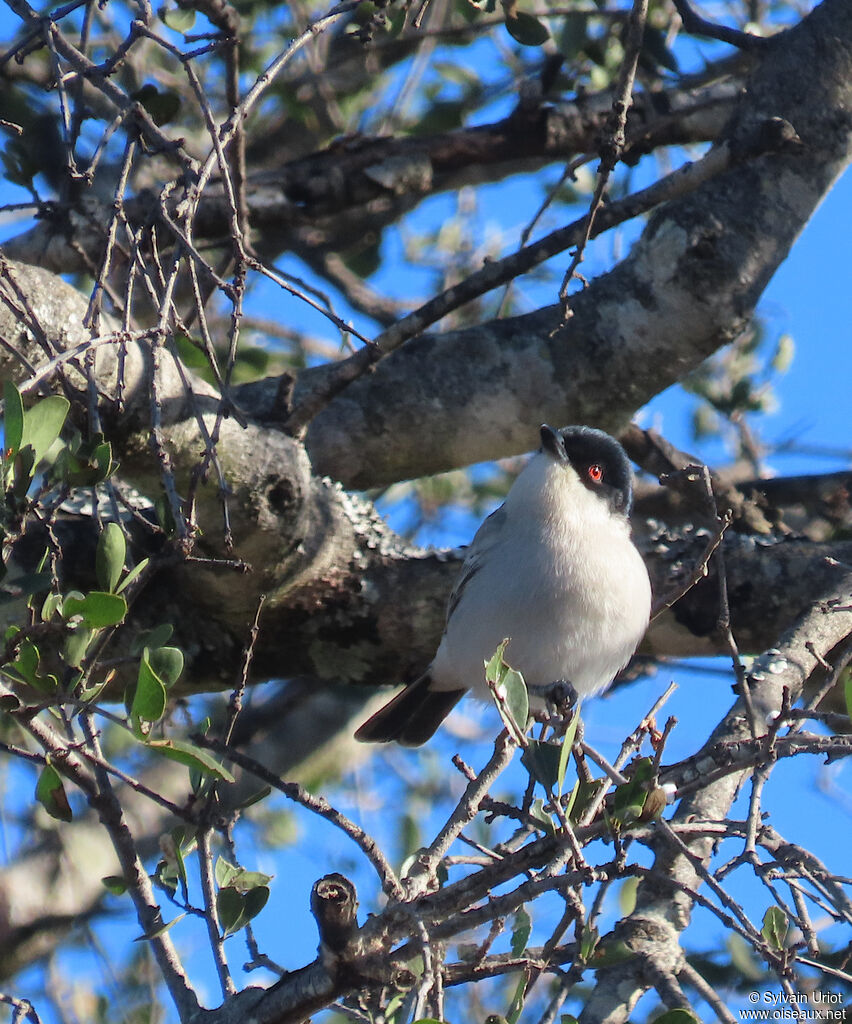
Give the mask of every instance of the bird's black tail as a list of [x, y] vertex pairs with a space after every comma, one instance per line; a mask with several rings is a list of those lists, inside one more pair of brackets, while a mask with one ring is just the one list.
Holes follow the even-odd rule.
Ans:
[[445, 718], [464, 694], [464, 690], [440, 691], [430, 690], [430, 676], [426, 674], [408, 685], [355, 732], [355, 739], [364, 742], [386, 742], [395, 741], [405, 746], [418, 746], [430, 739]]

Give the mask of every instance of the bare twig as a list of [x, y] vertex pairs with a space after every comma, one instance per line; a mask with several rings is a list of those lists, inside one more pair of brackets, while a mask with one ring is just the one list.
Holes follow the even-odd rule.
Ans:
[[584, 256], [586, 246], [591, 237], [596, 218], [602, 206], [604, 193], [612, 173], [621, 157], [625, 143], [625, 130], [628, 110], [630, 106], [637, 64], [643, 43], [643, 37], [648, 7], [648, 0], [633, 0], [624, 43], [624, 54], [619, 71], [612, 108], [605, 131], [600, 151], [601, 160], [598, 169], [596, 185], [585, 222], [582, 236], [563, 279], [559, 294], [564, 321], [571, 316], [568, 289]]
[[198, 861], [202, 892], [204, 897], [204, 915], [210, 944], [218, 976], [223, 998], [227, 999], [237, 991], [229, 968], [224, 946], [224, 941], [218, 916], [212, 854], [210, 846], [210, 829], [203, 827], [196, 832], [198, 848]]
[[324, 798], [312, 795], [297, 783], [284, 781], [254, 759], [234, 748], [227, 746], [217, 739], [201, 735], [195, 735], [192, 740], [200, 746], [216, 751], [297, 803], [328, 821], [340, 829], [360, 848], [374, 868], [387, 895], [396, 900], [402, 899], [403, 890], [390, 864], [374, 840], [359, 826], [329, 804]]
[[674, 0], [674, 6], [680, 16], [684, 29], [687, 33], [700, 35], [727, 43], [740, 49], [748, 51], [759, 51], [767, 45], [768, 40], [762, 37], [708, 21], [695, 13], [688, 0]]

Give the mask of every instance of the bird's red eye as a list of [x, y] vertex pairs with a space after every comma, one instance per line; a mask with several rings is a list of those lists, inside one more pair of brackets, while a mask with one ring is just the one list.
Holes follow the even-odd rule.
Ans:
[[593, 464], [588, 467], [587, 472], [589, 479], [594, 483], [601, 483], [603, 476], [603, 470], [600, 464]]

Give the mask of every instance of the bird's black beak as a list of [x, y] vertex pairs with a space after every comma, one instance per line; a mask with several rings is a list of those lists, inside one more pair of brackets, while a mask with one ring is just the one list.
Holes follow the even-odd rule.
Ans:
[[540, 428], [540, 434], [543, 450], [554, 458], [561, 461], [565, 456], [561, 441], [561, 437], [558, 431], [546, 424], [542, 424]]

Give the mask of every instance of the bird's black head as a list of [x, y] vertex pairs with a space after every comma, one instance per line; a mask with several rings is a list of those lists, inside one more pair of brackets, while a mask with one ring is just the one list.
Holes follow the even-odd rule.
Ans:
[[633, 496], [633, 476], [629, 460], [622, 446], [611, 436], [600, 430], [585, 426], [570, 426], [557, 430], [544, 423], [540, 429], [543, 451], [558, 461], [567, 461], [578, 475], [583, 485], [604, 498], [612, 511], [629, 516], [632, 510]]

